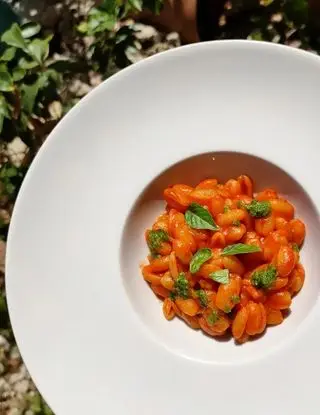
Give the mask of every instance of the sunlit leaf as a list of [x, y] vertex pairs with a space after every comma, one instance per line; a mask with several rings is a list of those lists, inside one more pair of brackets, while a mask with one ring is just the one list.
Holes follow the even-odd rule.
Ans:
[[1, 93], [0, 96], [0, 115], [1, 115], [8, 118], [10, 117], [9, 113], [8, 104], [5, 98]]
[[17, 82], [24, 78], [25, 74], [26, 74], [26, 70], [22, 68], [17, 67], [13, 69], [12, 74], [13, 81]]
[[52, 37], [51, 36], [45, 39], [34, 39], [28, 46], [28, 53], [38, 62], [42, 64], [48, 56], [49, 54], [49, 43]]
[[9, 73], [7, 72], [0, 72], [0, 91], [6, 92], [10, 92], [14, 90], [14, 84], [12, 79]]
[[29, 22], [25, 24], [21, 27], [21, 29], [22, 37], [25, 39], [32, 37], [40, 32], [41, 28], [41, 26], [37, 23], [33, 22]]
[[8, 30], [2, 35], [1, 40], [8, 45], [11, 46], [19, 48], [25, 50], [27, 49], [27, 45], [22, 35], [21, 30], [18, 24], [14, 23], [9, 30]]
[[79, 32], [84, 34], [85, 33], [88, 31], [88, 23], [84, 21], [80, 23], [77, 27], [77, 29]]
[[29, 85], [23, 84], [21, 88], [22, 96], [22, 107], [25, 111], [26, 112], [30, 114], [33, 112], [36, 98], [38, 94], [39, 90], [38, 80], [33, 84]]
[[23, 57], [19, 61], [19, 67], [21, 67], [23, 69], [32, 69], [40, 65], [39, 64], [37, 61], [33, 60], [29, 60]]
[[7, 48], [6, 48], [0, 57], [0, 61], [6, 61], [6, 62], [10, 61], [15, 57], [16, 49], [17, 48], [11, 47]]
[[136, 10], [141, 11], [142, 11], [143, 5], [143, 1], [141, 0], [128, 0], [129, 5]]

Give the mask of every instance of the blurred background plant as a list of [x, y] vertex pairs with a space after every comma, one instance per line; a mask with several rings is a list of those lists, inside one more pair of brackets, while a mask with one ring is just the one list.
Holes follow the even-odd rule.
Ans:
[[[133, 18], [147, 9], [154, 13], [159, 13], [163, 4], [163, 0], [107, 0], [96, 2], [92, 0], [31, 0], [27, 1], [11, 0], [10, 5], [0, 0], [0, 220], [0, 413], [14, 415], [53, 414], [36, 390], [23, 363], [12, 332], [7, 310], [4, 281], [5, 270], [4, 261], [7, 233], [13, 208], [20, 186], [32, 160], [52, 129], [63, 116], [83, 96], [102, 81], [119, 70], [148, 56], [180, 45], [181, 41], [178, 33], [164, 33]], [[293, 47], [306, 49], [314, 53], [320, 52], [319, 19], [309, 12], [307, 0], [238, 0], [230, 1], [216, 0], [217, 8], [220, 16], [216, 29], [216, 39], [245, 38], [286, 44]], [[317, 1], [308, 0], [317, 7]]]

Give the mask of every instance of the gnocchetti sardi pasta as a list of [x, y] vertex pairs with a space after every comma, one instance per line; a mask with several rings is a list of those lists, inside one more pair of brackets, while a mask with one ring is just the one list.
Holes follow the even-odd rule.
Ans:
[[147, 265], [141, 267], [143, 277], [157, 296], [163, 300], [163, 314], [168, 321], [176, 316], [182, 319], [193, 329], [200, 329], [210, 336], [232, 335], [238, 343], [243, 343], [251, 337], [263, 333], [268, 326], [281, 324], [288, 313], [293, 298], [302, 288], [306, 274], [300, 260], [300, 251], [306, 234], [304, 222], [294, 217], [295, 209], [291, 203], [278, 195], [274, 189], [269, 188], [254, 194], [252, 179], [244, 174], [235, 179], [231, 179], [223, 184], [214, 179], [203, 180], [195, 188], [184, 184], [177, 184], [163, 190], [167, 208], [155, 221], [151, 229], [146, 230], [145, 236], [150, 252]]

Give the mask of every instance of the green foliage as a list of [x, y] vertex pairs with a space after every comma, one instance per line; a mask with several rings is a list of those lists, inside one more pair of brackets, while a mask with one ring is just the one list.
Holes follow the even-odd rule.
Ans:
[[320, 47], [318, 39], [313, 39], [311, 34], [312, 30], [312, 17], [308, 12], [308, 0], [262, 0], [258, 1], [246, 0], [238, 0], [231, 3], [236, 5], [225, 12], [224, 21], [220, 28], [220, 32], [218, 36], [220, 39], [237, 38], [247, 38], [253, 40], [266, 41], [291, 45], [302, 48], [309, 49], [312, 47], [319, 51]]
[[117, 69], [125, 67], [132, 63], [130, 57], [130, 53], [138, 48], [139, 44], [134, 36], [135, 32], [134, 25], [123, 25], [121, 22], [130, 15], [136, 14], [145, 8], [149, 8], [153, 12], [158, 13], [161, 9], [164, 0], [142, 1], [144, 0], [104, 0], [100, 6], [92, 8], [88, 14], [87, 19], [80, 23], [77, 29], [84, 36], [93, 36], [94, 40], [89, 50], [90, 59], [90, 63], [93, 69], [100, 72], [106, 77], [114, 73]]
[[35, 38], [39, 33], [41, 29], [37, 23], [28, 23], [20, 27], [16, 22], [1, 37], [4, 49], [0, 57], [0, 140], [8, 142], [18, 135], [35, 153], [42, 142], [39, 138], [38, 130], [50, 116], [48, 107], [51, 102], [59, 99], [58, 91], [62, 78], [58, 71], [52, 67], [49, 58], [51, 35], [44, 38]]

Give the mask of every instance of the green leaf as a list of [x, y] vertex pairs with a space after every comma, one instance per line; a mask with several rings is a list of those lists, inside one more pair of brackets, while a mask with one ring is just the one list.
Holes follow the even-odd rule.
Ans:
[[189, 282], [186, 278], [184, 272], [180, 273], [177, 279], [175, 280], [174, 285], [174, 293], [173, 291], [174, 296], [177, 296], [182, 298], [185, 299], [189, 298]]
[[201, 289], [196, 291], [196, 295], [198, 296], [200, 303], [202, 307], [207, 307], [208, 303], [208, 298], [206, 292], [203, 290]]
[[252, 217], [258, 218], [262, 218], [268, 216], [271, 212], [271, 203], [268, 201], [263, 201], [251, 200], [253, 201], [248, 204], [244, 205], [247, 210]]
[[24, 78], [24, 77], [26, 74], [26, 70], [25, 70], [21, 68], [17, 67], [13, 69], [12, 74], [13, 81], [17, 82]]
[[231, 302], [234, 304], [238, 304], [240, 301], [240, 296], [238, 295], [232, 295], [231, 298]]
[[230, 280], [229, 275], [229, 270], [227, 269], [223, 269], [214, 272], [209, 275], [210, 278], [215, 281], [222, 284], [228, 284]]
[[115, 16], [111, 15], [104, 11], [96, 8], [94, 8], [90, 10], [87, 23], [88, 25], [88, 34], [91, 35], [101, 32], [109, 31], [113, 30], [117, 20]]
[[136, 10], [141, 12], [143, 8], [143, 1], [141, 0], [128, 0], [128, 2], [132, 8]]
[[25, 39], [30, 38], [39, 33], [41, 29], [41, 27], [38, 23], [32, 22], [28, 22], [21, 27], [21, 33], [23, 38]]
[[11, 46], [25, 50], [27, 49], [27, 44], [24, 39], [21, 32], [19, 25], [16, 23], [14, 23], [9, 30], [8, 30], [2, 35], [1, 40], [8, 45]]
[[160, 13], [162, 9], [164, 4], [164, 0], [144, 0], [143, 3], [143, 7], [148, 9], [152, 11], [154, 14], [158, 14]]
[[38, 63], [43, 64], [44, 62], [47, 58], [49, 54], [49, 43], [52, 38], [52, 36], [50, 36], [45, 39], [34, 39], [28, 46], [28, 51], [29, 55], [35, 59]]
[[169, 241], [169, 238], [168, 233], [161, 229], [157, 229], [159, 230], [151, 230], [148, 235], [147, 243], [149, 248], [152, 255], [156, 255], [161, 247], [162, 243], [165, 242]]
[[204, 208], [200, 205], [196, 203], [189, 204], [189, 206], [185, 214], [185, 218], [187, 223], [191, 228], [198, 229], [207, 229], [215, 231], [219, 229], [219, 228], [214, 221], [210, 213], [207, 209]]
[[219, 315], [217, 311], [216, 310], [212, 310], [212, 311], [207, 318], [207, 321], [209, 325], [213, 326], [219, 319]]
[[0, 72], [0, 91], [5, 92], [12, 92], [14, 89], [14, 84], [12, 79], [8, 72]]
[[88, 23], [85, 21], [81, 22], [77, 27], [77, 30], [81, 33], [83, 34], [87, 33], [88, 29]]
[[17, 176], [18, 172], [17, 168], [13, 166], [11, 166], [7, 168], [5, 172], [5, 176], [9, 178], [11, 178]]
[[15, 192], [15, 186], [11, 183], [6, 183], [5, 185], [5, 189], [8, 195], [10, 195], [10, 196], [14, 194]]
[[10, 118], [9, 109], [8, 104], [5, 98], [1, 93], [0, 95], [0, 114], [5, 117]]
[[233, 255], [245, 254], [250, 253], [261, 252], [261, 251], [260, 247], [253, 245], [249, 245], [241, 243], [237, 243], [237, 244], [226, 246], [221, 253], [222, 256]]
[[29, 85], [23, 84], [21, 88], [22, 96], [22, 107], [28, 114], [32, 114], [34, 109], [36, 97], [37, 97], [39, 90], [39, 86], [37, 81], [33, 84]]
[[3, 61], [8, 62], [12, 60], [15, 56], [16, 50], [17, 49], [13, 47], [9, 47], [7, 48], [6, 48], [0, 57], [0, 61]]
[[195, 253], [190, 263], [190, 272], [193, 274], [199, 271], [200, 267], [207, 261], [212, 257], [212, 250], [209, 248], [202, 248]]
[[271, 265], [265, 269], [256, 271], [252, 274], [251, 281], [252, 285], [253, 285], [258, 288], [262, 288], [265, 289], [270, 288], [273, 283], [276, 279], [277, 275], [277, 271], [275, 267]]
[[40, 65], [39, 64], [37, 61], [33, 60], [31, 61], [23, 57], [23, 58], [20, 59], [18, 64], [20, 68], [28, 70], [28, 69], [32, 69]]
[[248, 37], [249, 40], [264, 41], [263, 36], [260, 30], [258, 29], [257, 29], [253, 31]]

